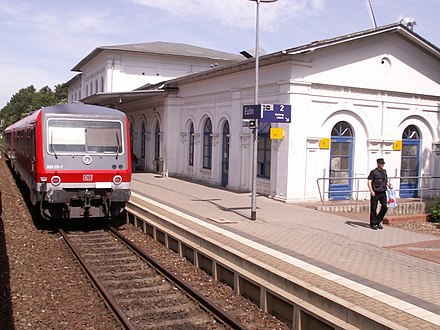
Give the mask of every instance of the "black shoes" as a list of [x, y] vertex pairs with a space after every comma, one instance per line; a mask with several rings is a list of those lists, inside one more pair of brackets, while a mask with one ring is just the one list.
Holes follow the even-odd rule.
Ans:
[[374, 230], [381, 229], [383, 229], [383, 227], [381, 223], [379, 223], [375, 225], [371, 225], [370, 223], [370, 228]]

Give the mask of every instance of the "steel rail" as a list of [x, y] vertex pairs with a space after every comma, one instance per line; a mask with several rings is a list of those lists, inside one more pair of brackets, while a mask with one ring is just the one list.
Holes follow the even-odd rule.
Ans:
[[133, 243], [120, 234], [116, 228], [110, 226], [109, 228], [112, 233], [137, 253], [142, 258], [149, 263], [172, 282], [186, 292], [191, 297], [200, 304], [204, 309], [209, 311], [214, 317], [222, 323], [227, 325], [234, 329], [241, 330], [247, 329], [246, 327], [213, 302], [213, 301], [202, 295], [191, 286], [175, 275], [153, 258], [141, 250]]
[[111, 309], [118, 319], [121, 324], [126, 328], [124, 329], [132, 330], [136, 329], [130, 321], [126, 316], [120, 307], [105, 287], [102, 282], [88, 266], [74, 246], [66, 233], [63, 229], [59, 228], [59, 231], [68, 246], [85, 271], [87, 275], [105, 300], [107, 304]]

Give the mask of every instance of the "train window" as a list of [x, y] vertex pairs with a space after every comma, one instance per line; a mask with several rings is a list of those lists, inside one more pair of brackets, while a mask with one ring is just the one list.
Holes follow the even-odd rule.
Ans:
[[104, 121], [82, 120], [52, 119], [48, 121], [47, 139], [48, 143], [48, 152], [55, 155], [69, 153], [98, 153], [121, 154], [123, 151], [123, 145], [121, 123], [118, 121]]

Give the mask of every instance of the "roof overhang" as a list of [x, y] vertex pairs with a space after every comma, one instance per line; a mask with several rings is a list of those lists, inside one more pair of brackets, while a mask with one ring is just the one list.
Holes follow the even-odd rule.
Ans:
[[287, 50], [286, 52], [290, 55], [295, 55], [313, 52], [316, 50], [352, 41], [376, 35], [387, 33], [398, 33], [400, 36], [409, 40], [426, 52], [437, 58], [440, 56], [440, 49], [408, 28], [399, 23], [392, 24], [372, 29], [349, 34], [342, 36], [314, 42]]
[[[330, 47], [373, 36], [387, 33], [396, 34], [408, 40], [435, 58], [440, 59], [440, 49], [400, 23], [394, 23], [382, 27], [366, 30], [328, 39], [312, 42], [307, 44], [273, 53], [265, 55], [259, 57], [259, 66], [269, 65], [285, 61], [294, 61], [297, 56], [302, 54], [311, 53], [320, 49]], [[182, 83], [188, 83], [218, 77], [223, 75], [230, 74], [255, 68], [255, 58], [249, 57], [249, 59], [241, 62], [228, 65], [217, 68], [188, 75], [170, 80], [164, 83], [164, 87], [177, 87]]]
[[90, 104], [103, 106], [112, 107], [119, 104], [132, 102], [137, 101], [150, 97], [163, 95], [171, 93], [170, 91], [164, 90], [138, 90], [140, 91], [117, 92], [109, 92], [97, 93], [84, 98], [79, 101], [85, 104]]

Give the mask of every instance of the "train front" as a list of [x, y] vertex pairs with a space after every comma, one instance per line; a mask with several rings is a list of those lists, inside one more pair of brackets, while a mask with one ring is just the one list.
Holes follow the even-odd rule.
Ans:
[[41, 136], [41, 143], [36, 143], [37, 148], [41, 147], [37, 154], [43, 155], [43, 163], [37, 162], [37, 172], [41, 197], [40, 204], [41, 213], [47, 218], [113, 217], [120, 215], [130, 197], [131, 167], [128, 127], [125, 114], [119, 111], [105, 108], [81, 105], [66, 106], [60, 111], [56, 108], [51, 111], [43, 112]]

